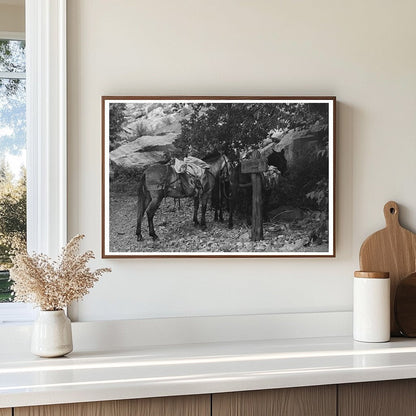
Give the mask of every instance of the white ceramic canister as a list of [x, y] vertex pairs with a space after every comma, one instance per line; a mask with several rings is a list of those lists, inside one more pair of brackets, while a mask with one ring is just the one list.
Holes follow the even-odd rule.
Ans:
[[367, 342], [386, 342], [390, 340], [390, 280], [388, 272], [375, 272], [355, 271], [354, 276], [353, 313], [353, 336], [356, 341]]

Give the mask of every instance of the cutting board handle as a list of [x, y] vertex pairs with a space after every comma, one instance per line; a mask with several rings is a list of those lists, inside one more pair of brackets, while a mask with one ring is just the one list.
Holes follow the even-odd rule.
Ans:
[[386, 226], [389, 227], [398, 227], [400, 226], [399, 219], [399, 208], [398, 204], [394, 201], [390, 201], [385, 204], [384, 209], [384, 214], [386, 222]]

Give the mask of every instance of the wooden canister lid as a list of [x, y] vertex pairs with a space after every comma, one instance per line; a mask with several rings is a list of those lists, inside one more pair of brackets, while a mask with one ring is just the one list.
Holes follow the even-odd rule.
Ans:
[[371, 271], [372, 272], [362, 271], [355, 271], [354, 273], [354, 277], [361, 278], [382, 278], [384, 279], [389, 278], [389, 272]]

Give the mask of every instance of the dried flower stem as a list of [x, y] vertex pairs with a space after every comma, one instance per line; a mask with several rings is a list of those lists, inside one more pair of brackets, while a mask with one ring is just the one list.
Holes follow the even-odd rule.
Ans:
[[13, 266], [10, 272], [10, 278], [14, 282], [12, 288], [15, 293], [15, 301], [34, 303], [43, 310], [59, 310], [69, 305], [72, 301], [80, 299], [86, 295], [103, 273], [110, 272], [111, 268], [101, 268], [94, 271], [90, 270], [87, 264], [89, 260], [94, 258], [93, 252], [89, 251], [78, 255], [80, 242], [85, 235], [76, 235], [63, 249], [58, 261], [54, 261], [44, 254], [35, 254], [29, 255], [26, 250], [19, 251], [12, 260]]

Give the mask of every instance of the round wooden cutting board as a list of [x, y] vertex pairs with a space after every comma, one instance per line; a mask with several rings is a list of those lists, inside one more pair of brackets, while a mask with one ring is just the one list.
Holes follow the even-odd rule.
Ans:
[[384, 209], [384, 214], [386, 222], [386, 228], [376, 232], [368, 237], [363, 243], [360, 250], [360, 269], [363, 271], [381, 271], [390, 273], [391, 289], [391, 335], [394, 336], [400, 335], [400, 331], [395, 321], [394, 310], [394, 302], [397, 288], [401, 279], [416, 271], [416, 234], [402, 227], [399, 221], [399, 208], [397, 202], [391, 201], [385, 204]]

